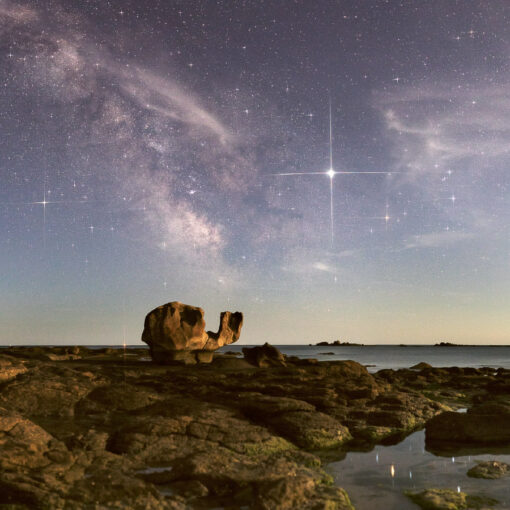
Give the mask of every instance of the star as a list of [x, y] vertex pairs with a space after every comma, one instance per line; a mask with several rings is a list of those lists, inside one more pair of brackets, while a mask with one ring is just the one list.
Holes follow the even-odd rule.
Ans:
[[330, 161], [329, 169], [325, 171], [313, 172], [290, 172], [270, 174], [276, 176], [302, 176], [317, 175], [329, 177], [330, 183], [329, 191], [330, 199], [330, 238], [331, 248], [334, 244], [334, 212], [333, 189], [333, 180], [336, 175], [346, 175], [369, 174], [377, 174], [390, 175], [396, 172], [380, 171], [335, 171], [333, 163], [333, 153], [332, 116], [332, 111], [331, 100], [329, 106], [329, 163]]

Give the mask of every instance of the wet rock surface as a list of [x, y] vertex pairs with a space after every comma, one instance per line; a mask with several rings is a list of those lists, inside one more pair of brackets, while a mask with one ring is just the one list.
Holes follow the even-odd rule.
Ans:
[[163, 366], [148, 362], [148, 349], [91, 349], [83, 348], [4, 348], [0, 353], [0, 507], [40, 509], [60, 508], [67, 509], [148, 509], [231, 508], [276, 509], [352, 508], [346, 493], [332, 483], [322, 466], [328, 460], [341, 459], [349, 449], [370, 449], [375, 443], [396, 441], [453, 408], [471, 407], [465, 417], [506, 415], [508, 395], [502, 390], [510, 380], [509, 372], [459, 368], [386, 371], [370, 374], [363, 365], [350, 361], [311, 362], [278, 355], [281, 364], [262, 368], [234, 356], [215, 354], [211, 364]]

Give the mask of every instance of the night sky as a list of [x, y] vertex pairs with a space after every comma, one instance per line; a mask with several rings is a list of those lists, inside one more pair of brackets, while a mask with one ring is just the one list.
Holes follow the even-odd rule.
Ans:
[[243, 311], [246, 319], [240, 343], [303, 343], [338, 340], [368, 343], [510, 343], [510, 259], [510, 5], [507, 0], [227, 1], [15, 1], [0, 0], [0, 343], [5, 344], [138, 344], [146, 312], [173, 299], [205, 308], [208, 329], [217, 329], [220, 310]]

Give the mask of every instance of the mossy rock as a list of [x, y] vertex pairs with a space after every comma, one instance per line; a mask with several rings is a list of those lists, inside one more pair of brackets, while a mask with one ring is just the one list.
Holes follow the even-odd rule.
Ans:
[[344, 489], [336, 487], [327, 487], [321, 495], [322, 497], [320, 501], [318, 501], [317, 505], [309, 508], [320, 510], [355, 510], [355, 507], [353, 506], [347, 493]]
[[353, 434], [359, 439], [365, 441], [369, 443], [375, 443], [380, 441], [395, 434], [396, 432], [395, 428], [390, 427], [376, 426], [368, 425], [357, 429]]
[[351, 439], [351, 436], [346, 428], [341, 428], [336, 431], [332, 431], [329, 429], [315, 429], [304, 431], [300, 439], [300, 442], [303, 447], [315, 450], [324, 450], [338, 448], [348, 440]]
[[424, 510], [455, 510], [482, 509], [487, 507], [496, 505], [498, 501], [492, 498], [482, 496], [470, 495], [463, 492], [459, 492], [448, 489], [428, 489], [418, 493], [408, 492], [405, 493], [410, 499]]
[[296, 446], [283, 438], [275, 436], [264, 442], [254, 442], [244, 443], [245, 454], [251, 457], [262, 457], [271, 455], [289, 450], [295, 450]]

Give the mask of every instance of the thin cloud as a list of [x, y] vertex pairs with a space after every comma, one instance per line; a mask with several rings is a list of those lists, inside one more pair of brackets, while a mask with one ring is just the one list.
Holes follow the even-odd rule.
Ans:
[[472, 170], [480, 160], [493, 160], [510, 154], [510, 146], [507, 141], [510, 134], [510, 92], [507, 85], [481, 87], [477, 89], [465, 90], [461, 89], [447, 90], [437, 87], [419, 87], [400, 90], [398, 94], [377, 95], [375, 104], [382, 114], [387, 129], [391, 137], [396, 165], [401, 171], [405, 171], [408, 177], [415, 179], [423, 175], [441, 173], [447, 169], [461, 164]]
[[405, 249], [424, 248], [436, 248], [454, 245], [454, 244], [471, 239], [475, 237], [473, 233], [465, 232], [458, 232], [449, 231], [445, 232], [436, 232], [414, 236], [406, 242]]

